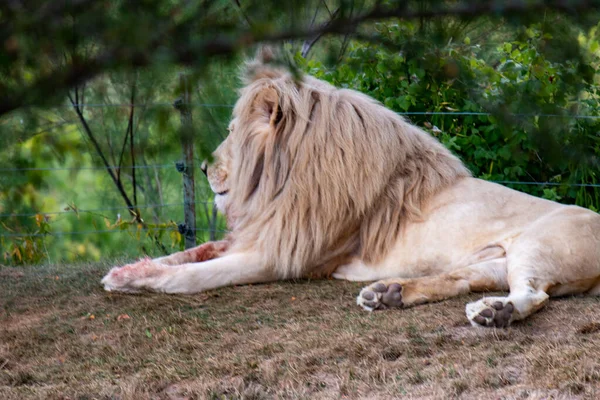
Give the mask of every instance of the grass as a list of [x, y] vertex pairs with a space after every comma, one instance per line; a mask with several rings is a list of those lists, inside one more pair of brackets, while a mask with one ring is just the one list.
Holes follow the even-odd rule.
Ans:
[[108, 264], [12, 268], [0, 266], [0, 399], [214, 399], [233, 398], [256, 399], [285, 398], [299, 399], [376, 398], [452, 398], [479, 399], [597, 398], [600, 393], [600, 311], [598, 298], [584, 297], [555, 300], [535, 316], [506, 330], [472, 329], [464, 316], [464, 304], [481, 296], [472, 295], [404, 310], [369, 313], [357, 308], [354, 299], [362, 284], [327, 280], [290, 282], [226, 288], [192, 296], [150, 294], [128, 295], [105, 293], [98, 284]]

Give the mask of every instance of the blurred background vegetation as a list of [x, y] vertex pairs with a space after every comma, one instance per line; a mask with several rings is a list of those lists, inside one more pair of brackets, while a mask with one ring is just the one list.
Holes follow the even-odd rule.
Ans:
[[[324, 0], [257, 1], [253, 0], [136, 0], [10, 0], [0, 3], [0, 263], [8, 264], [90, 260], [118, 256], [158, 255], [183, 248], [184, 242], [178, 226], [183, 220], [182, 176], [175, 165], [183, 159], [181, 118], [172, 103], [185, 93], [190, 97], [195, 169], [223, 138], [240, 83], [237, 76], [240, 63], [262, 43], [284, 47], [287, 63], [336, 85], [365, 92], [440, 139], [468, 165], [474, 175], [550, 199], [600, 209], [598, 157], [600, 150], [600, 45], [600, 1], [426, 1]], [[225, 226], [213, 209], [210, 192], [202, 175], [196, 173], [196, 231], [198, 243], [223, 236]]]

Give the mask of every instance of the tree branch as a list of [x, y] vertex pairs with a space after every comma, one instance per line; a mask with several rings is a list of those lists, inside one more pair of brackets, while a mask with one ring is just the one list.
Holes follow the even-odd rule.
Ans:
[[[600, 7], [597, 1], [583, 0], [572, 3], [563, 0], [517, 1], [503, 3], [493, 0], [473, 4], [469, 3], [426, 10], [413, 10], [408, 8], [406, 3], [393, 7], [375, 6], [370, 11], [354, 17], [342, 17], [331, 20], [326, 26], [313, 27], [302, 30], [285, 30], [278, 32], [255, 32], [251, 29], [242, 31], [237, 34], [216, 36], [203, 41], [199, 40], [176, 46], [170, 46], [171, 60], [180, 64], [190, 65], [217, 56], [231, 55], [241, 49], [257, 43], [268, 42], [272, 43], [313, 37], [328, 34], [354, 34], [360, 25], [367, 22], [381, 21], [391, 18], [409, 19], [448, 17], [475, 17], [488, 14], [500, 16], [511, 15], [526, 12], [541, 12], [547, 10], [553, 10], [568, 13], [577, 13]], [[159, 48], [164, 47], [164, 37], [180, 28], [186, 27], [171, 26], [170, 29], [161, 30], [145, 48], [127, 48], [117, 47], [109, 49], [94, 58], [58, 68], [36, 80], [16, 93], [4, 96], [0, 101], [0, 116], [16, 109], [41, 103], [58, 91], [74, 87], [83, 83], [104, 72], [126, 65], [133, 68], [150, 66], [155, 60], [150, 56]]]
[[129, 116], [128, 127], [128, 131], [130, 138], [130, 154], [132, 166], [133, 193], [133, 203], [137, 208], [137, 197], [136, 174], [136, 167], [134, 147], [134, 116], [135, 104], [136, 84], [135, 80], [132, 86], [132, 90], [130, 100], [131, 108]]
[[[102, 150], [88, 123], [82, 111], [82, 105], [77, 102], [78, 98], [78, 90], [75, 88], [75, 98], [68, 94], [68, 98], [76, 112], [86, 134], [88, 138], [92, 143], [97, 153], [101, 159], [105, 167], [107, 172], [113, 181], [116, 187], [127, 206], [130, 213], [134, 218], [134, 220], [142, 225], [147, 230], [147, 225], [143, 220], [139, 211], [131, 201], [124, 188], [120, 179], [116, 176]], [[156, 236], [151, 236], [155, 244], [164, 254], [168, 253], [165, 247]], [[134, 191], [136, 190], [134, 180]]]
[[[333, 12], [333, 13], [328, 21], [320, 27], [324, 29], [309, 40], [305, 40], [302, 46], [301, 54], [303, 58], [307, 58], [308, 54], [316, 42], [325, 34], [325, 30], [328, 25], [332, 23], [340, 12], [340, 7]], [[311, 24], [311, 29], [314, 23], [317, 13], [315, 10], [315, 15]]]
[[246, 21], [248, 25], [248, 26], [252, 27], [253, 25], [252, 21], [244, 11], [241, 5], [240, 0], [233, 0], [234, 2], [237, 6], [242, 16]]
[[[127, 143], [129, 138], [129, 124], [126, 130], [126, 131], [121, 149], [117, 166], [117, 176], [120, 181], [122, 163], [123, 161]], [[133, 107], [133, 103], [130, 109], [130, 115], [129, 119], [131, 120], [131, 115]]]
[[121, 183], [111, 168], [109, 163], [105, 156], [86, 119], [83, 115], [80, 104], [77, 101], [78, 97], [76, 88], [75, 93], [75, 99], [68, 93], [68, 97], [73, 107], [77, 114], [84, 131], [91, 142], [106, 168], [107, 172], [113, 181], [126, 204], [130, 212], [134, 217], [139, 218], [134, 211], [134, 207], [130, 200]]

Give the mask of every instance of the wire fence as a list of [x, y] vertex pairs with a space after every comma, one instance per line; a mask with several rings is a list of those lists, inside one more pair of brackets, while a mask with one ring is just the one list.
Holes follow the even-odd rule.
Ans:
[[[185, 206], [185, 203], [166, 203], [164, 204], [145, 204], [136, 206], [132, 208], [127, 206], [119, 206], [103, 208], [89, 209], [85, 209], [71, 208], [71, 206], [67, 206], [65, 210], [61, 211], [56, 211], [46, 212], [42, 211], [29, 213], [12, 213], [0, 214], [0, 218], [23, 217], [34, 217], [38, 215], [55, 215], [66, 214], [89, 213], [93, 213], [109, 211], [156, 208], [179, 207]], [[193, 204], [213, 204], [213, 201], [197, 201]]]
[[[28, 218], [40, 215], [44, 216], [63, 215], [69, 214], [74, 215], [124, 210], [174, 208], [183, 208], [192, 204], [215, 206], [211, 200], [200, 201], [179, 203], [162, 203], [137, 205], [133, 207], [123, 206], [106, 207], [89, 209], [82, 209], [69, 205], [62, 210], [21, 213], [6, 213], [0, 214], [0, 219], [15, 218]], [[140, 170], [176, 168], [180, 172], [179, 160], [164, 164], [130, 165], [87, 166], [77, 167], [36, 167], [14, 168], [0, 168], [0, 173], [14, 173], [32, 171], [79, 171], [83, 170], [96, 171], [111, 170], [115, 172], [122, 170]], [[45, 237], [52, 236], [87, 235], [123, 232], [132, 234], [138, 231], [175, 231], [179, 229], [176, 225], [169, 227], [163, 227], [143, 228], [134, 230], [124, 229], [104, 229], [65, 231], [37, 233], [1, 233], [0, 238]], [[53, 105], [48, 108], [71, 108], [75, 107], [84, 108], [125, 107], [129, 108], [162, 107], [173, 107], [173, 103], [167, 102], [152, 102], [139, 104], [121, 103], [89, 103]], [[398, 115], [413, 116], [495, 116], [489, 112], [461, 111], [427, 111], [415, 112], [397, 112]], [[491, 182], [508, 185], [567, 186], [574, 187], [600, 188], [600, 184], [594, 184], [559, 182], [509, 181], [492, 181]], [[541, 117], [548, 118], [566, 118], [600, 120], [600, 115], [570, 115], [534, 113], [518, 113], [508, 115], [523, 118]], [[232, 104], [189, 103], [188, 106], [208, 108], [234, 108]], [[196, 232], [228, 233], [224, 230], [213, 227], [209, 229], [205, 228], [189, 229]], [[59, 122], [59, 126], [74, 122]]]
[[[0, 218], [12, 218], [14, 217], [27, 218], [35, 217], [39, 215], [45, 216], [69, 214], [73, 215], [78, 214], [94, 213], [123, 210], [126, 211], [132, 210], [131, 207], [123, 206], [89, 209], [69, 208], [61, 211], [22, 213], [10, 213], [0, 214]], [[125, 229], [107, 229], [103, 230], [72, 231], [64, 232], [30, 233], [7, 233], [0, 234], [0, 237], [37, 237], [52, 236], [81, 235], [124, 232], [133, 233], [129, 230]], [[503, 181], [488, 180], [489, 182], [507, 185], [525, 185], [548, 186], [585, 187], [596, 188], [600, 188], [600, 184], [585, 184], [554, 182]], [[186, 203], [167, 203], [165, 204], [151, 204], [137, 205], [134, 209], [164, 208], [186, 207]], [[179, 229], [175, 226], [171, 227], [145, 228], [138, 229], [142, 231], [175, 231]], [[228, 233], [228, 230], [216, 229], [198, 228], [192, 230], [197, 232]], [[196, 201], [195, 204], [211, 205], [214, 207], [214, 201]]]
[[151, 169], [155, 169], [171, 168], [175, 167], [175, 162], [172, 164], [158, 164], [150, 165], [120, 166], [111, 165], [107, 166], [71, 167], [44, 167], [22, 168], [0, 168], [0, 172], [7, 172], [30, 171], [63, 171], [61, 170], [69, 171], [92, 170], [104, 170], [109, 169], [114, 170]]
[[[148, 204], [138, 205], [134, 207], [122, 206], [108, 207], [104, 208], [88, 209], [71, 208], [68, 205], [64, 211], [42, 211], [27, 213], [10, 213], [0, 214], [0, 218], [25, 217], [34, 217], [38, 215], [47, 216], [51, 215], [95, 213], [109, 211], [142, 209], [155, 208], [183, 207], [187, 204], [184, 203], [167, 203], [163, 204]], [[489, 180], [489, 182], [507, 185], [525, 185], [548, 186], [586, 187], [596, 188], [600, 188], [600, 184], [583, 184], [559, 182], [538, 182], [516, 181]], [[213, 205], [214, 201], [196, 201], [195, 204]]]
[[581, 187], [600, 188], [600, 184], [579, 184], [575, 183], [547, 182], [538, 182], [516, 181], [493, 181], [493, 180], [489, 182], [492, 182], [501, 184], [526, 185], [551, 186], [556, 186], [577, 187]]
[[[102, 104], [102, 103], [62, 104], [46, 106], [49, 108], [71, 108], [76, 107], [83, 108], [87, 107], [91, 108], [114, 107], [136, 108], [159, 107], [173, 107], [173, 103], [165, 102], [153, 102], [149, 103], [141, 103], [137, 104], [125, 103]], [[463, 111], [411, 111], [409, 112], [395, 112], [399, 115], [425, 115], [468, 116], [495, 116], [496, 114], [489, 112]], [[537, 117], [560, 118], [587, 119], [600, 119], [600, 115], [557, 114], [545, 113], [511, 113], [507, 116], [522, 117]], [[186, 106], [206, 108], [234, 108], [234, 105], [230, 104], [194, 103], [190, 103]]]
[[[142, 228], [134, 230], [124, 229], [114, 229], [98, 230], [78, 231], [58, 232], [36, 233], [25, 233], [3, 234], [0, 237], [12, 237], [16, 238], [27, 237], [38, 237], [57, 236], [80, 235], [112, 233], [122, 233], [135, 234], [139, 229], [139, 231], [151, 233], [157, 231], [177, 231], [177, 227], [158, 227], [156, 228]], [[196, 228], [192, 231], [199, 232], [205, 232], [210, 233], [214, 232], [219, 233], [228, 233], [228, 231], [219, 229]]]

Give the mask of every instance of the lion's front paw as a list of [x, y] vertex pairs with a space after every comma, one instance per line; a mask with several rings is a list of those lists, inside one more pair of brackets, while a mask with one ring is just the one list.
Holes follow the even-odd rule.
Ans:
[[121, 270], [126, 267], [113, 267], [101, 281], [101, 283], [106, 291], [114, 291], [130, 293], [135, 293], [140, 291], [138, 290], [127, 286], [127, 277], [123, 270], [122, 272]]
[[485, 298], [476, 302], [467, 304], [466, 309], [467, 316], [472, 325], [478, 327], [491, 327], [504, 328], [509, 326], [514, 319], [513, 312], [515, 310], [513, 303], [504, 298], [498, 297], [492, 298]]
[[148, 278], [159, 275], [164, 268], [154, 263], [149, 259], [142, 259], [136, 263], [126, 265], [122, 267], [113, 267], [101, 281], [101, 283], [106, 291], [115, 291], [131, 293], [139, 292], [145, 281]]
[[106, 291], [112, 291], [116, 290], [118, 286], [119, 286], [114, 277], [115, 273], [119, 268], [120, 267], [114, 267], [102, 278], [101, 283]]
[[395, 307], [403, 307], [402, 296], [402, 285], [396, 283], [386, 284], [382, 282], [377, 282], [362, 289], [357, 299], [357, 304], [366, 310], [371, 311], [379, 309], [385, 309]]

